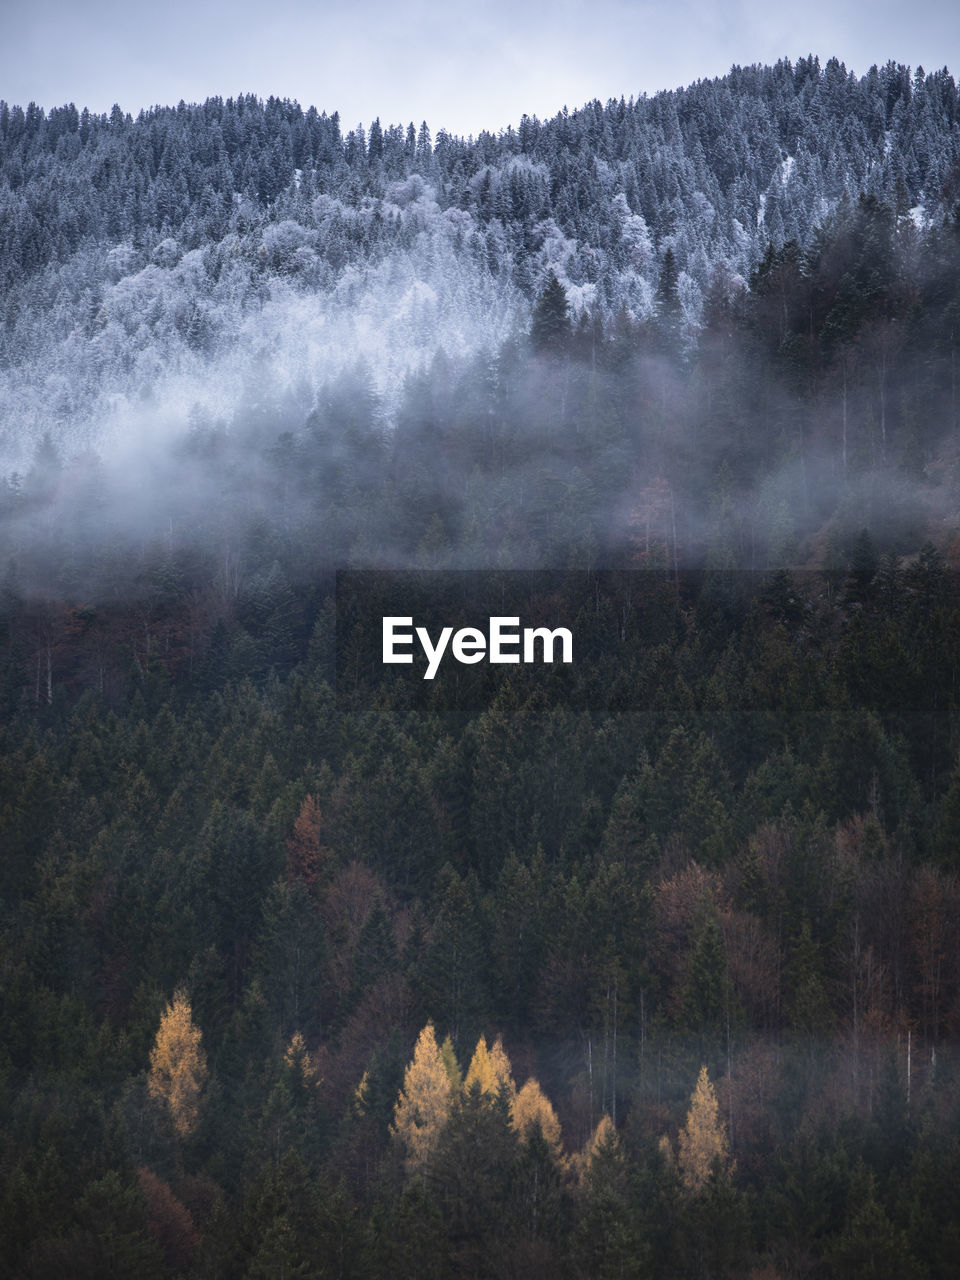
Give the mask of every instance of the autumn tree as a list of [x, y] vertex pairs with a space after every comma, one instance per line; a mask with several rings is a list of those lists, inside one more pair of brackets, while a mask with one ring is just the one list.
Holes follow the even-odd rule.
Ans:
[[710, 1081], [706, 1067], [702, 1065], [693, 1094], [686, 1122], [679, 1135], [679, 1149], [678, 1160], [684, 1185], [694, 1193], [705, 1186], [715, 1159], [720, 1161], [721, 1167], [726, 1168], [728, 1163], [728, 1145], [725, 1127], [719, 1116], [719, 1108], [714, 1087]]
[[283, 1061], [285, 1066], [296, 1081], [302, 1083], [304, 1087], [319, 1082], [321, 1078], [320, 1069], [308, 1051], [303, 1035], [297, 1030], [293, 1035], [285, 1051]]
[[516, 1095], [516, 1086], [512, 1076], [511, 1064], [502, 1044], [502, 1039], [498, 1036], [492, 1047], [488, 1049], [485, 1036], [480, 1036], [463, 1085], [468, 1092], [475, 1083], [479, 1085], [481, 1094], [497, 1096], [504, 1087], [508, 1097], [511, 1101]]
[[291, 834], [286, 841], [286, 875], [289, 880], [302, 880], [311, 893], [315, 888], [318, 880], [330, 866], [332, 855], [326, 843], [326, 831], [323, 814], [319, 804], [313, 796], [308, 793], [302, 804]]
[[550, 1101], [543, 1092], [537, 1080], [532, 1077], [527, 1080], [514, 1099], [511, 1114], [512, 1125], [523, 1142], [529, 1142], [535, 1127], [539, 1126], [542, 1135], [555, 1159], [559, 1157], [561, 1150], [561, 1127], [555, 1111]]
[[437, 1045], [433, 1024], [428, 1022], [418, 1037], [413, 1058], [405, 1070], [403, 1086], [397, 1098], [390, 1132], [405, 1148], [407, 1172], [411, 1175], [421, 1174], [434, 1154], [440, 1133], [450, 1113], [452, 1097], [447, 1067]]
[[185, 1271], [189, 1266], [191, 1257], [200, 1240], [190, 1212], [174, 1194], [168, 1184], [145, 1166], [138, 1170], [139, 1185], [146, 1203], [148, 1229], [162, 1250], [167, 1267], [172, 1271]]
[[166, 1103], [177, 1134], [186, 1138], [195, 1128], [199, 1114], [199, 1100], [207, 1075], [206, 1058], [201, 1046], [201, 1033], [192, 1020], [191, 1006], [183, 989], [178, 989], [164, 1012], [151, 1053], [148, 1086], [151, 1096]]

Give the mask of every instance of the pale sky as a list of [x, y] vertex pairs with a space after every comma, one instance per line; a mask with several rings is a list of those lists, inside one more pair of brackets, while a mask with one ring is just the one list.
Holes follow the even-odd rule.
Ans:
[[152, 0], [0, 0], [0, 98], [24, 105], [32, 99], [45, 108], [70, 102], [104, 112], [117, 101], [125, 111], [246, 92], [292, 98], [330, 113], [339, 109], [345, 130], [379, 116], [383, 124], [427, 120], [434, 134], [439, 127], [464, 134], [516, 124], [523, 113], [549, 118], [566, 104], [571, 110], [592, 99], [647, 94], [726, 73], [733, 63], [771, 62], [816, 53], [823, 61], [834, 55], [859, 74], [890, 59], [930, 71], [946, 66], [960, 77], [960, 3], [956, 0], [827, 0], [707, 3], [703, 0], [627, 3], [622, 0], [558, 0], [551, 4], [501, 0], [463, 4], [395, 0], [333, 5], [302, 0]]

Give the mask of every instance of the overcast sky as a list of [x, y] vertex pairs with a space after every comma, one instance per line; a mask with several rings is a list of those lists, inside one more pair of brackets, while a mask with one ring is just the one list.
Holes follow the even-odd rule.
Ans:
[[725, 73], [733, 63], [771, 62], [817, 52], [822, 61], [836, 55], [858, 74], [889, 59], [960, 74], [960, 2], [956, 0], [813, 0], [784, 2], [676, 0], [669, 2], [479, 0], [473, 5], [397, 0], [333, 4], [300, 0], [153, 0], [0, 0], [0, 96], [13, 104], [34, 100], [46, 108], [70, 101], [103, 112], [115, 102], [135, 114], [141, 107], [243, 92], [294, 98], [329, 112], [339, 109], [345, 128], [378, 115], [383, 123], [418, 121], [464, 134], [516, 124], [524, 112], [549, 118], [565, 104], [572, 109], [589, 100], [649, 93]]

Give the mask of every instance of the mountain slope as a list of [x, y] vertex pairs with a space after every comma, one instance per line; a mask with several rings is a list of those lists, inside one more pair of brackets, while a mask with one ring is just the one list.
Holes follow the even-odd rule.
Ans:
[[956, 197], [960, 134], [957, 88], [947, 70], [928, 75], [891, 63], [858, 79], [837, 62], [735, 68], [726, 77], [648, 99], [592, 104], [544, 123], [525, 117], [518, 129], [468, 140], [397, 126], [342, 131], [339, 119], [285, 100], [216, 99], [128, 116], [0, 105], [0, 259], [4, 300], [0, 350], [0, 459], [22, 468], [45, 431], [68, 451], [115, 438], [157, 438], [182, 429], [193, 407], [228, 421], [251, 390], [251, 372], [310, 407], [326, 379], [362, 356], [391, 406], [404, 375], [442, 349], [454, 356], [497, 347], [529, 318], [529, 305], [552, 269], [565, 286], [573, 312], [651, 320], [666, 250], [678, 268], [677, 292], [691, 341], [718, 273], [728, 289], [746, 281], [770, 243], [810, 245], [816, 229], [842, 201], [868, 193], [921, 226], [940, 219]]

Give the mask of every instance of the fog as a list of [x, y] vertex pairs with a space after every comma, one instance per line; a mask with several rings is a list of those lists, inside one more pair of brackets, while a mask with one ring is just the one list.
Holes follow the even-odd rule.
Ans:
[[98, 600], [132, 591], [165, 561], [198, 590], [230, 564], [234, 588], [275, 568], [292, 584], [337, 566], [766, 568], [845, 565], [864, 529], [876, 555], [912, 556], [927, 538], [945, 546], [955, 531], [957, 393], [955, 196], [960, 153], [956, 86], [947, 72], [924, 75], [892, 63], [857, 80], [837, 62], [804, 58], [630, 104], [612, 102], [473, 142], [377, 122], [342, 135], [338, 119], [287, 101], [244, 98], [129, 116], [0, 107], [6, 283], [0, 364], [0, 530], [8, 580], [20, 592]]

